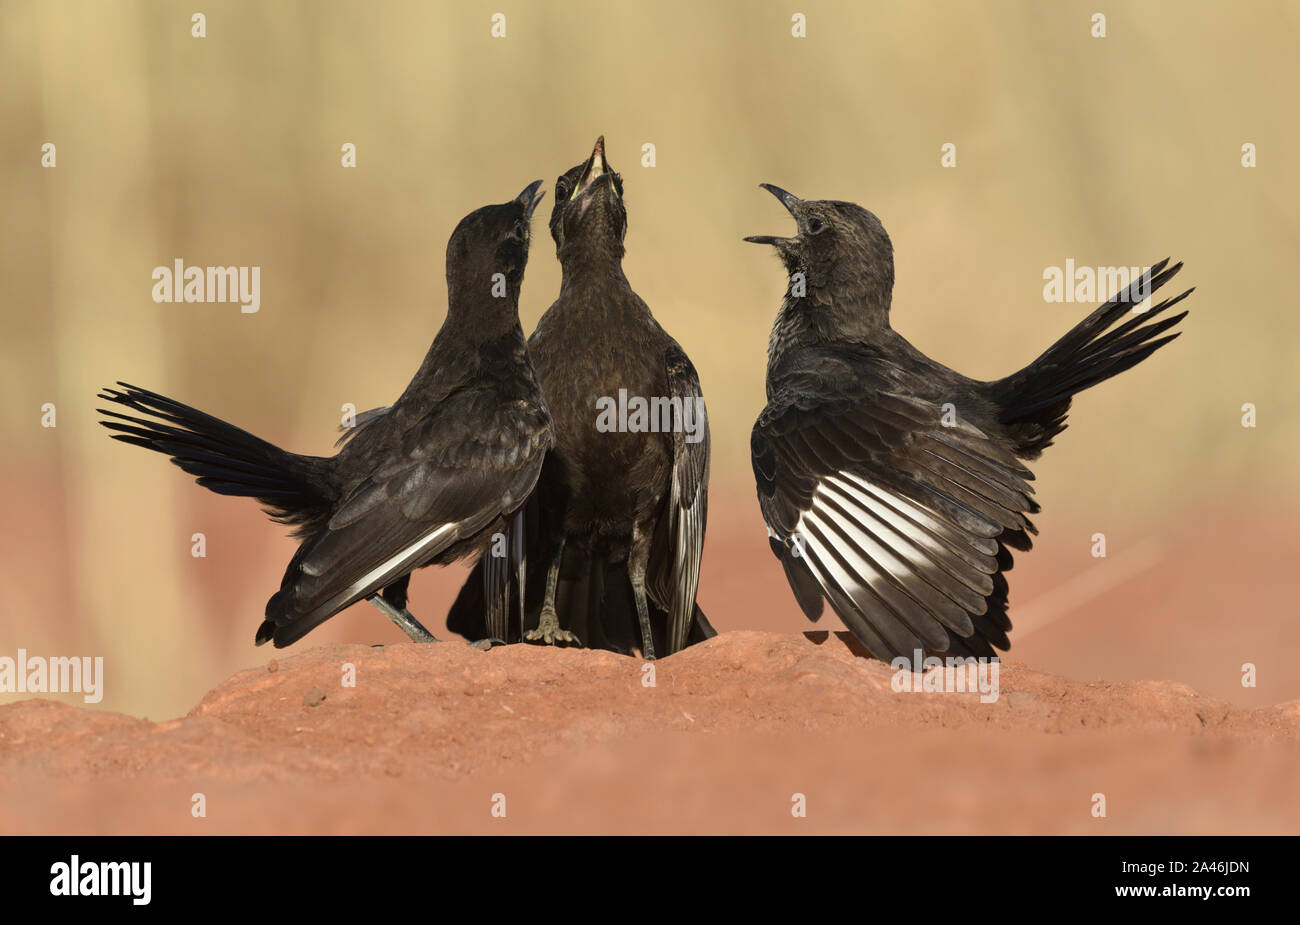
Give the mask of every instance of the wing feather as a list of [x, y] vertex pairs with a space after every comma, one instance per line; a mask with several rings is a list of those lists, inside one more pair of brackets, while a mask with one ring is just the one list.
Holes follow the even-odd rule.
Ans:
[[774, 395], [755, 427], [751, 443], [759, 497], [774, 552], [784, 565], [802, 609], [814, 619], [821, 612], [809, 580], [866, 648], [880, 658], [911, 657], [915, 650], [993, 655], [992, 647], [1007, 648], [1006, 581], [1002, 573], [1012, 564], [1008, 546], [1027, 545], [1034, 528], [1027, 515], [1039, 509], [1033, 498], [1032, 473], [1008, 450], [969, 420], [945, 418], [942, 402], [900, 393], [897, 370], [877, 382], [868, 377], [828, 394], [823, 382], [795, 383]]

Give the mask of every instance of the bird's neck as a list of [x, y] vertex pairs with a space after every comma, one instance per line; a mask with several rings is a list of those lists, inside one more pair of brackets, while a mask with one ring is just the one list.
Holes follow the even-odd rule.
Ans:
[[619, 288], [629, 286], [622, 265], [622, 252], [620, 247], [617, 253], [607, 250], [588, 250], [571, 256], [565, 255], [561, 257], [562, 278], [561, 283], [561, 294], [581, 290], [586, 291], [594, 288], [615, 287]]
[[889, 295], [861, 290], [831, 294], [824, 289], [813, 289], [800, 296], [788, 291], [772, 328], [769, 343], [769, 370], [779, 367], [785, 357], [801, 349], [849, 344], [869, 343], [889, 328]]
[[450, 294], [447, 316], [438, 336], [441, 340], [453, 336], [457, 342], [464, 345], [479, 345], [496, 341], [518, 330], [522, 338], [519, 316], [517, 292], [507, 292], [499, 298], [477, 293], [471, 298], [454, 292]]

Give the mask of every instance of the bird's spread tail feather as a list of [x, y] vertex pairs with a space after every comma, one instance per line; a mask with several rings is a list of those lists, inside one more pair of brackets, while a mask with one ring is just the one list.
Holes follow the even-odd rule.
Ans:
[[98, 397], [148, 417], [139, 417], [105, 409], [98, 409], [108, 419], [99, 422], [113, 432], [114, 439], [168, 455], [173, 463], [196, 478], [199, 485], [219, 494], [256, 498], [277, 521], [290, 524], [306, 524], [329, 507], [322, 476], [328, 460], [295, 455], [217, 418], [159, 394], [120, 381], [117, 388], [105, 388]]
[[[1189, 289], [1142, 312], [1134, 313], [1132, 308], [1153, 294], [1182, 268], [1182, 262], [1169, 267], [1167, 257], [1091, 314], [1025, 368], [1007, 378], [991, 383], [991, 393], [1001, 409], [1001, 418], [1015, 442], [1016, 454], [1027, 459], [1036, 458], [1066, 426], [1065, 421], [1072, 396], [1136, 365], [1160, 347], [1178, 337], [1180, 332], [1164, 334], [1186, 315], [1186, 311], [1158, 320], [1154, 319], [1186, 298], [1193, 290]], [[1127, 314], [1133, 316], [1116, 325]]]

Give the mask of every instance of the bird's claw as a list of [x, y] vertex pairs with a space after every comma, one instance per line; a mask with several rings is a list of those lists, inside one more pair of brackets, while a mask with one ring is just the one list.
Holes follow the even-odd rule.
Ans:
[[503, 646], [507, 645], [505, 640], [495, 637], [487, 637], [467, 643], [469, 647], [483, 651], [487, 651], [496, 646]]
[[557, 616], [553, 613], [542, 612], [538, 628], [524, 632], [524, 639], [531, 642], [541, 641], [546, 644], [553, 645], [560, 643], [566, 643], [579, 647], [583, 645], [577, 635], [560, 627]]

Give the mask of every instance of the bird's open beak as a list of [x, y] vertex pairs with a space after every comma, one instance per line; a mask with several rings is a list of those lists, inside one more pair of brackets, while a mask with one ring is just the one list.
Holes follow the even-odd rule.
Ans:
[[772, 184], [764, 183], [759, 185], [777, 198], [792, 216], [796, 215], [795, 208], [798, 204], [803, 203], [801, 199], [785, 190]]
[[579, 180], [569, 198], [574, 199], [587, 190], [603, 177], [613, 172], [605, 158], [604, 139], [603, 135], [597, 139], [591, 155]]
[[515, 200], [525, 207], [525, 217], [531, 220], [532, 214], [546, 193], [541, 188], [543, 181], [539, 179], [528, 185]]
[[[762, 183], [759, 185], [776, 197], [793, 217], [798, 218], [796, 207], [801, 204], [802, 200], [785, 190], [772, 184]], [[743, 239], [748, 242], [778, 246], [792, 243], [797, 239], [791, 238], [764, 235], [760, 236], [748, 236]]]

